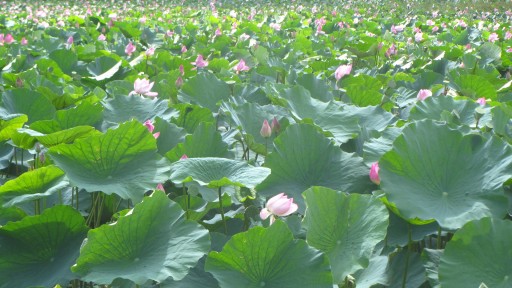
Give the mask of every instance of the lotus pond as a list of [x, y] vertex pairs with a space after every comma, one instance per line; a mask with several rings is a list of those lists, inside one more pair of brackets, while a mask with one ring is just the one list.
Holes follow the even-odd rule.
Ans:
[[495, 1], [282, 1], [211, 1], [3, 1], [0, 19], [0, 287], [184, 287], [225, 288], [254, 287], [385, 287], [512, 288], [512, 79], [512, 3]]

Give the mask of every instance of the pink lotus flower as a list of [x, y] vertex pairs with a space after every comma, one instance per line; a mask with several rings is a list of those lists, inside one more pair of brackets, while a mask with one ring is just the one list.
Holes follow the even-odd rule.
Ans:
[[196, 68], [203, 68], [207, 66], [208, 66], [208, 61], [206, 61], [204, 60], [202, 55], [200, 53], [195, 60], [197, 61], [190, 63], [196, 66]]
[[390, 56], [395, 55], [397, 54], [397, 50], [395, 45], [393, 43], [392, 46], [388, 48], [386, 52], [385, 51], [385, 56], [389, 58]]
[[488, 41], [494, 43], [494, 42], [499, 40], [499, 38], [497, 34], [495, 33], [491, 33], [488, 38]]
[[425, 100], [427, 98], [432, 96], [432, 94], [431, 90], [427, 89], [422, 89], [418, 92], [417, 97], [417, 99], [421, 101]]
[[426, 25], [430, 26], [434, 26], [435, 24], [436, 23], [432, 20], [430, 19], [426, 21]]
[[277, 23], [272, 23], [268, 25], [270, 26], [269, 27], [275, 30], [276, 31], [280, 31], [281, 29], [281, 25]]
[[512, 53], [512, 47], [508, 47], [506, 50], [507, 53]]
[[215, 31], [215, 36], [221, 36], [222, 34], [221, 30], [219, 29], [221, 28], [217, 28]]
[[150, 82], [148, 81], [150, 80], [142, 78], [144, 79], [136, 79], [134, 83], [134, 89], [133, 91], [129, 93], [129, 95], [138, 94], [145, 96], [151, 97], [155, 97], [159, 94], [157, 92], [153, 92], [149, 91], [153, 88], [154, 82]]
[[157, 183], [156, 189], [161, 191], [165, 191], [163, 186], [160, 182], [158, 185]]
[[415, 35], [415, 41], [417, 42], [421, 42], [423, 39], [423, 33], [421, 32], [417, 32]]
[[271, 128], [272, 132], [279, 133], [281, 128], [280, 124], [277, 118], [278, 117], [274, 117], [271, 123]]
[[180, 158], [180, 160], [184, 160], [188, 159], [188, 156], [185, 154], [183, 154]]
[[270, 222], [271, 226], [275, 220], [277, 216], [287, 216], [297, 211], [299, 206], [293, 202], [293, 198], [288, 198], [283, 192], [273, 197], [268, 200], [265, 207], [260, 212], [260, 218], [265, 221], [271, 215]]
[[150, 47], [146, 50], [145, 55], [148, 57], [153, 56], [155, 51], [155, 47]]
[[182, 63], [179, 67], [179, 71], [182, 77], [183, 75], [184, 77], [184, 67]]
[[28, 40], [24, 37], [23, 37], [20, 42], [22, 46], [23, 45], [28, 45]]
[[155, 128], [152, 121], [151, 120], [147, 120], [144, 122], [144, 126], [148, 129], [149, 132], [153, 132]]
[[246, 65], [245, 61], [242, 59], [241, 59], [238, 64], [234, 68], [237, 74], [242, 71], [247, 71], [251, 68], [250, 67]]
[[432, 29], [432, 32], [436, 32], [440, 29], [439, 28], [438, 26], [434, 26]]
[[378, 162], [376, 162], [371, 165], [371, 166], [369, 174], [370, 180], [374, 183], [378, 185], [380, 185], [379, 171], [379, 167]]
[[351, 74], [350, 73], [352, 69], [352, 64], [348, 64], [350, 65], [340, 65], [336, 70], [334, 74], [337, 81], [338, 81], [343, 77], [349, 74]]
[[5, 34], [4, 41], [6, 44], [10, 44], [14, 42], [14, 39], [12, 35], [11, 34], [7, 34], [6, 36]]
[[260, 135], [265, 138], [269, 138], [270, 137], [272, 133], [272, 129], [267, 120], [265, 119], [263, 123], [262, 127], [260, 131]]
[[139, 19], [139, 23], [143, 24], [146, 23], [147, 19], [146, 16], [144, 16]]
[[176, 87], [179, 88], [183, 85], [184, 82], [181, 76], [179, 76], [175, 82]]
[[482, 98], [478, 98], [476, 101], [479, 105], [484, 106], [486, 105], [486, 101], [485, 97], [480, 97]]
[[188, 50], [186, 46], [184, 45], [182, 45], [181, 50], [182, 53], [186, 53]]
[[505, 40], [507, 40], [512, 39], [512, 33], [509, 31], [508, 30], [505, 34], [505, 38], [504, 36]]
[[97, 39], [99, 41], [105, 41], [106, 40], [106, 36], [104, 34], [100, 34]]
[[166, 32], [166, 36], [171, 37], [174, 35], [174, 31], [169, 30]]
[[127, 44], [127, 45], [125, 49], [125, 53], [129, 56], [133, 55], [131, 54], [136, 51], [136, 48], [131, 41]]

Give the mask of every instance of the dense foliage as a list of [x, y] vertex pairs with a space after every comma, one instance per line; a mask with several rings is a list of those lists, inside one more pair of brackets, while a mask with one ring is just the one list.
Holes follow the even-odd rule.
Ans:
[[509, 3], [480, 2], [370, 1], [219, 1], [190, 1], [4, 2], [0, 22], [0, 272], [0, 287], [334, 287], [512, 287], [512, 196], [510, 179], [512, 175], [512, 79], [512, 13]]

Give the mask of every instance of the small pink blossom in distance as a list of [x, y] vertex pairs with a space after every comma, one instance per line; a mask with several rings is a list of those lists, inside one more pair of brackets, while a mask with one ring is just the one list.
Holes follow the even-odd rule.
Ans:
[[434, 26], [435, 24], [436, 23], [432, 20], [430, 19], [426, 21], [426, 25], [430, 26]]
[[156, 140], [160, 135], [160, 132], [157, 132], [153, 134], [153, 136]]
[[195, 62], [192, 62], [190, 63], [196, 66], [196, 68], [203, 68], [209, 65], [207, 60], [206, 62], [201, 54], [199, 54], [196, 59]]
[[277, 23], [272, 23], [268, 26], [270, 26], [270, 28], [275, 29], [273, 30], [280, 31], [281, 29], [281, 25]]
[[510, 31], [506, 31], [504, 39], [507, 40], [512, 39], [512, 33]]
[[389, 58], [390, 57], [397, 54], [397, 49], [394, 43], [393, 43], [391, 47], [389, 47], [385, 53], [385, 56]]
[[157, 184], [156, 189], [161, 191], [165, 191], [163, 186], [162, 183], [158, 183], [160, 184]]
[[352, 68], [352, 64], [348, 64], [350, 65], [340, 65], [336, 70], [334, 74], [335, 75], [335, 79], [338, 81], [343, 77], [351, 73]]
[[380, 185], [379, 171], [379, 167], [378, 162], [376, 162], [371, 165], [371, 166], [369, 174], [370, 180], [374, 183], [378, 185]]
[[184, 68], [183, 64], [180, 64], [179, 69], [179, 73], [180, 71], [181, 76], [184, 76]]
[[131, 54], [136, 51], [136, 48], [131, 41], [127, 44], [127, 45], [125, 49], [125, 53], [129, 56], [133, 55]]
[[508, 47], [506, 51], [508, 53], [512, 53], [512, 47]]
[[134, 90], [129, 93], [129, 95], [138, 94], [149, 97], [155, 97], [159, 94], [157, 92], [153, 92], [149, 91], [153, 88], [154, 82], [149, 82], [149, 80], [144, 78], [142, 79], [136, 79], [134, 83]]
[[241, 41], [245, 41], [249, 39], [250, 37], [248, 34], [244, 33], [240, 35], [239, 38]]
[[155, 47], [150, 47], [146, 50], [145, 55], [148, 57], [153, 56], [155, 52]]
[[440, 29], [439, 28], [438, 26], [434, 26], [432, 29], [432, 32], [436, 32]]
[[418, 92], [417, 97], [417, 99], [421, 101], [425, 100], [427, 98], [432, 96], [432, 94], [431, 90], [427, 89], [422, 89]]
[[166, 32], [166, 36], [171, 37], [174, 35], [174, 31], [169, 30]]
[[493, 43], [498, 40], [499, 40], [499, 38], [497, 34], [495, 33], [491, 33], [488, 38], [488, 41]]
[[3, 47], [4, 41], [5, 38], [3, 33], [1, 33], [0, 36], [0, 45], [2, 45]]
[[271, 226], [275, 220], [275, 217], [280, 216], [287, 216], [297, 211], [299, 206], [293, 202], [293, 198], [288, 198], [283, 192], [273, 197], [268, 200], [265, 206], [260, 212], [260, 218], [265, 221], [271, 215], [270, 222]]
[[423, 39], [423, 33], [421, 32], [417, 32], [415, 35], [415, 41], [417, 42], [421, 42]]
[[183, 154], [180, 158], [180, 160], [184, 160], [188, 159], [188, 156], [185, 154]]
[[480, 97], [482, 98], [478, 98], [476, 101], [479, 105], [484, 106], [486, 105], [486, 101], [485, 97]]
[[182, 45], [181, 49], [181, 53], [186, 53], [188, 50], [186, 46], [187, 45]]
[[146, 16], [142, 16], [144, 17], [139, 18], [139, 23], [143, 24], [146, 23], [147, 19]]
[[222, 34], [221, 30], [219, 29], [221, 28], [217, 28], [215, 31], [215, 36], [221, 36]]
[[24, 37], [23, 37], [20, 42], [22, 46], [23, 45], [27, 45], [28, 44], [28, 40]]
[[6, 44], [10, 44], [14, 42], [14, 39], [12, 35], [11, 34], [7, 34], [6, 36], [5, 34], [4, 41]]
[[239, 62], [234, 68], [237, 74], [240, 72], [244, 71], [248, 71], [250, 68], [250, 67], [246, 65], [245, 61], [242, 58]]
[[265, 119], [262, 125], [262, 127], [260, 131], [260, 135], [265, 138], [269, 138], [272, 134], [272, 129], [267, 120]]
[[105, 41], [106, 40], [106, 36], [104, 34], [100, 34], [97, 39], [99, 41]]

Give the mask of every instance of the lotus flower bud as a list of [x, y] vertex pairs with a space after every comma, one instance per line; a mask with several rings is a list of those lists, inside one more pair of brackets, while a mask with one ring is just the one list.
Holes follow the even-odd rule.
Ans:
[[379, 171], [379, 167], [378, 162], [372, 163], [369, 175], [371, 181], [376, 184], [379, 185], [380, 185]]
[[265, 138], [269, 138], [270, 137], [272, 133], [272, 129], [269, 124], [267, 120], [265, 119], [263, 123], [262, 127], [260, 131], [261, 136]]

